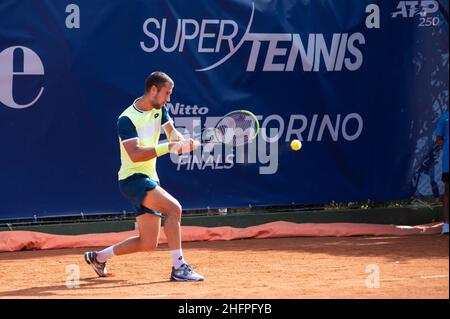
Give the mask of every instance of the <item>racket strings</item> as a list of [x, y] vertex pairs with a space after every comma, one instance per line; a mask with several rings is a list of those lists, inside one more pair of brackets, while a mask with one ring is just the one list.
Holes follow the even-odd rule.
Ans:
[[235, 145], [244, 144], [254, 137], [256, 133], [257, 127], [256, 121], [249, 115], [245, 113], [241, 112], [237, 112], [229, 115], [220, 120], [216, 127], [218, 131], [218, 138], [223, 142], [227, 144], [231, 144]]

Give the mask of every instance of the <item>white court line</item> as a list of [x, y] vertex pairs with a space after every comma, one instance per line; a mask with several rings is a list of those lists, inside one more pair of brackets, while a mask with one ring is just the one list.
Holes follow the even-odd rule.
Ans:
[[415, 277], [411, 277], [409, 278], [386, 278], [388, 279], [381, 278], [380, 281], [392, 281], [407, 280], [412, 279]]
[[382, 281], [391, 281], [408, 280], [417, 278], [424, 279], [442, 278], [446, 278], [450, 276], [447, 273], [446, 275], [442, 275], [424, 276], [418, 277], [400, 278], [387, 278], [383, 279], [383, 278], [379, 279]]
[[421, 278], [425, 279], [434, 278], [446, 278], [450, 276], [448, 275], [437, 275], [433, 276], [422, 276]]

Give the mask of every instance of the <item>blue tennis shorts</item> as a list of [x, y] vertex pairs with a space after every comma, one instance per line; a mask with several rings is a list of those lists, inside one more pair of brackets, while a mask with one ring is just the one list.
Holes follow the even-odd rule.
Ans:
[[142, 203], [148, 191], [155, 189], [160, 183], [148, 177], [146, 174], [137, 173], [130, 176], [123, 180], [119, 180], [119, 188], [122, 194], [128, 199], [132, 202], [133, 208], [137, 215], [138, 216], [147, 213], [153, 214], [157, 216], [162, 217], [161, 213], [143, 206]]

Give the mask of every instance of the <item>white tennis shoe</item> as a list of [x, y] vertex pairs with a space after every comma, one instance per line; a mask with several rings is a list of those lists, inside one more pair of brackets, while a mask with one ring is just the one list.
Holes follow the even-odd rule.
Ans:
[[172, 272], [170, 278], [171, 281], [189, 281], [191, 282], [204, 281], [204, 277], [196, 273], [189, 265], [185, 264], [179, 267], [181, 268], [176, 269], [172, 267]]

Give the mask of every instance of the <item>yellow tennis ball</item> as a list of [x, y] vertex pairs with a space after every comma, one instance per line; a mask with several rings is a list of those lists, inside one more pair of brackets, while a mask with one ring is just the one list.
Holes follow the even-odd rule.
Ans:
[[294, 140], [292, 140], [290, 145], [292, 150], [297, 151], [301, 149], [302, 145], [301, 141], [300, 141], [296, 139]]

